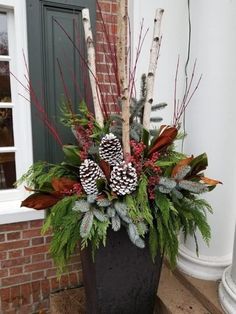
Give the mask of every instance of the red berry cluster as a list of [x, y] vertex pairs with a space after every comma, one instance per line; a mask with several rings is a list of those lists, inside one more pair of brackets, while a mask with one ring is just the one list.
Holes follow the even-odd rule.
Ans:
[[155, 188], [156, 186], [159, 182], [159, 176], [150, 176], [148, 179], [148, 191], [149, 199], [153, 200], [154, 198], [155, 200]]

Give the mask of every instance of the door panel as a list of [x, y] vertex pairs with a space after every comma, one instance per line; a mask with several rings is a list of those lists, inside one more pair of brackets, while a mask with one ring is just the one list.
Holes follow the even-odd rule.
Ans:
[[[50, 120], [56, 127], [64, 144], [72, 143], [74, 140], [73, 136], [69, 129], [61, 125], [60, 120], [61, 111], [60, 107], [65, 93], [63, 86], [63, 81], [64, 80], [68, 94], [72, 102], [75, 112], [78, 108], [78, 104], [84, 96], [83, 93], [85, 89], [84, 82], [82, 75], [84, 67], [80, 58], [66, 34], [67, 33], [79, 47], [80, 51], [84, 52], [84, 40], [81, 14], [81, 10], [84, 6], [89, 7], [92, 21], [94, 27], [95, 21], [95, 1], [65, 0], [51, 1], [27, 0], [27, 7], [28, 37], [30, 76], [33, 88], [43, 104]], [[42, 122], [34, 105], [32, 103], [32, 118], [33, 138], [34, 160], [47, 160], [51, 162], [55, 162], [60, 161], [63, 156], [60, 147]], [[60, 73], [60, 67], [63, 74], [63, 79]], [[61, 30], [62, 26], [66, 31]], [[78, 86], [80, 87], [78, 92]]]

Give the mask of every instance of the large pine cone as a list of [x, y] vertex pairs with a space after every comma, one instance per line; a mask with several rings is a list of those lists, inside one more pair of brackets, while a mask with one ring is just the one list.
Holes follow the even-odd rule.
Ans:
[[97, 184], [96, 183], [98, 179], [104, 178], [105, 180], [105, 177], [101, 169], [94, 161], [89, 159], [85, 159], [83, 163], [81, 164], [79, 169], [80, 173], [80, 180], [84, 190], [86, 193], [87, 194], [98, 194]]
[[137, 186], [137, 176], [136, 169], [129, 163], [122, 162], [120, 165], [114, 167], [111, 173], [110, 184], [111, 189], [119, 195], [125, 195], [134, 192]]
[[110, 164], [112, 166], [114, 166], [120, 164], [123, 160], [123, 153], [120, 141], [119, 140], [114, 134], [110, 133], [109, 133], [102, 138], [99, 148], [99, 152], [100, 158], [104, 160]]

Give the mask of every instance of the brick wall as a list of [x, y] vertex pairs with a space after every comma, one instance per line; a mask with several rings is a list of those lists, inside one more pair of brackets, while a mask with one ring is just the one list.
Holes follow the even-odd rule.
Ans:
[[[40, 231], [43, 221], [38, 219], [37, 221], [26, 222], [4, 225], [0, 225], [0, 314], [21, 314], [46, 313], [49, 308], [49, 294], [60, 289], [79, 286], [82, 282], [82, 275], [80, 258], [78, 254], [75, 254], [68, 265], [69, 273], [63, 275], [59, 281], [57, 280], [55, 267], [48, 251], [51, 235], [41, 236]], [[108, 58], [104, 52], [104, 42], [102, 34], [103, 30], [99, 12], [97, 12], [97, 41], [96, 45], [97, 51], [97, 72], [99, 81], [102, 82], [102, 89], [111, 94], [113, 91], [110, 85], [110, 79], [108, 78], [107, 71], [112, 72], [111, 66]], [[116, 16], [117, 6], [116, 0], [105, 0], [99, 1], [104, 18], [110, 34], [114, 35], [116, 32], [116, 26], [117, 20]], [[106, 99], [109, 103], [112, 101], [107, 94]]]

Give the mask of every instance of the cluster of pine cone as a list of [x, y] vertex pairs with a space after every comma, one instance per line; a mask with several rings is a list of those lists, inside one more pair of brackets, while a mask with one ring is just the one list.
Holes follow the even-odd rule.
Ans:
[[[108, 163], [112, 168], [110, 179], [109, 183], [112, 191], [119, 195], [124, 195], [132, 193], [136, 189], [137, 183], [137, 175], [136, 170], [131, 163], [125, 163], [123, 156], [123, 152], [121, 144], [118, 138], [114, 134], [110, 133], [104, 136], [101, 141], [99, 148], [99, 154], [100, 158]], [[80, 180], [84, 190], [88, 194], [98, 194], [97, 181], [100, 179], [105, 179], [105, 176], [102, 170], [97, 163], [90, 159], [85, 159], [80, 168]]]

